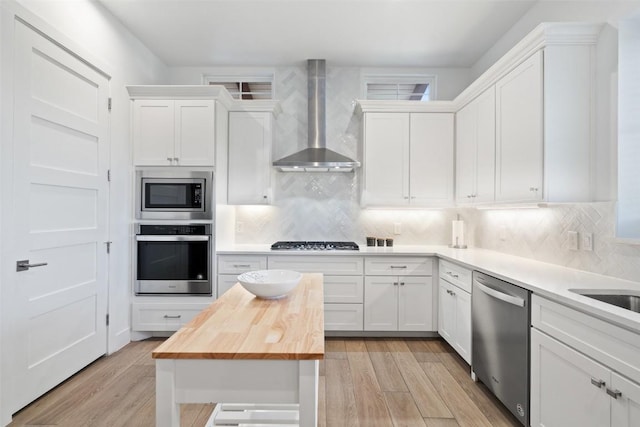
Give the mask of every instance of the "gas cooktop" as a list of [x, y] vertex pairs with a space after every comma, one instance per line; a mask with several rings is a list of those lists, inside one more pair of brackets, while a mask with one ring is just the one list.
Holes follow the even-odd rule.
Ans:
[[336, 242], [314, 241], [279, 241], [271, 245], [271, 250], [317, 250], [321, 251], [332, 250], [359, 250], [359, 246], [354, 242]]

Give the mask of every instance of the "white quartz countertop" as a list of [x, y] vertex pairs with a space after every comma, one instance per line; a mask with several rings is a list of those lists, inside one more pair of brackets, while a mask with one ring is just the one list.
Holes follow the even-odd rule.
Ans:
[[360, 251], [301, 251], [289, 250], [271, 251], [269, 245], [231, 245], [217, 248], [216, 253], [220, 255], [272, 255], [319, 256], [369, 256], [376, 255], [393, 256], [412, 255], [434, 256], [457, 263], [471, 269], [480, 271], [530, 290], [534, 293], [634, 331], [640, 333], [640, 314], [621, 308], [572, 292], [571, 289], [596, 290], [606, 290], [602, 293], [629, 292], [640, 295], [640, 282], [635, 282], [569, 268], [483, 249], [454, 249], [444, 246], [418, 246], [400, 245], [392, 247], [369, 247], [360, 245]]

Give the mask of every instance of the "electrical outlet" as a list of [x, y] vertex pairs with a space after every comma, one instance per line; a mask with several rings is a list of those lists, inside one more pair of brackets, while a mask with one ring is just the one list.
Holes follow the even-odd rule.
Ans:
[[243, 233], [244, 231], [244, 223], [242, 222], [236, 222], [236, 232], [239, 233]]
[[578, 250], [578, 242], [579, 237], [578, 232], [574, 231], [569, 231], [567, 232], [568, 236], [568, 245], [570, 250]]
[[582, 250], [587, 251], [593, 251], [593, 234], [591, 233], [583, 233], [582, 236]]
[[400, 223], [394, 223], [394, 234], [396, 235], [400, 235], [402, 232], [402, 224]]

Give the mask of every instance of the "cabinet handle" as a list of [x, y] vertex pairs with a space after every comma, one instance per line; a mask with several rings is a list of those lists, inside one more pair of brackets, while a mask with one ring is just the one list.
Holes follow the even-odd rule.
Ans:
[[532, 192], [537, 192], [538, 190], [538, 188], [536, 187], [531, 187], [528, 189]]
[[177, 162], [176, 163], [180, 160], [179, 159], [178, 157], [174, 157], [173, 160]]
[[404, 199], [407, 200], [410, 198], [408, 196], [404, 196]]
[[472, 198], [472, 195], [468, 195], [465, 197], [469, 198]]
[[605, 381], [593, 378], [591, 378], [591, 384], [599, 388], [601, 388], [606, 385]]
[[404, 286], [405, 284], [405, 282], [400, 282], [400, 286]]
[[618, 390], [613, 390], [609, 388], [606, 388], [606, 393], [615, 399], [617, 399], [622, 396], [622, 392], [621, 392]]
[[248, 264], [234, 264], [233, 267], [238, 268], [250, 268], [250, 265]]
[[393, 285], [396, 286], [398, 285], [398, 282], [394, 282]]
[[477, 196], [477, 194], [472, 194], [471, 196], [472, 198], [476, 198]]
[[407, 267], [406, 265], [402, 266], [395, 266], [393, 265], [389, 267], [392, 269], [406, 269]]
[[416, 196], [411, 196], [410, 199], [416, 199]]
[[168, 160], [171, 165], [173, 161], [173, 158], [171, 157], [167, 157], [167, 161]]
[[267, 195], [263, 195], [263, 199], [267, 199], [268, 198]]
[[177, 319], [181, 318], [181, 315], [164, 315], [164, 318], [167, 319]]

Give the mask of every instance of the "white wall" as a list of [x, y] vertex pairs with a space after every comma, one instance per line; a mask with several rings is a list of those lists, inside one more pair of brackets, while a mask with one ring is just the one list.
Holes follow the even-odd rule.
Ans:
[[[109, 310], [111, 314], [108, 349], [111, 353], [129, 342], [130, 321], [129, 317], [131, 252], [130, 247], [132, 176], [129, 130], [129, 99], [125, 88], [126, 84], [162, 84], [168, 81], [168, 71], [164, 64], [97, 2], [86, 0], [61, 1], [1, 0], [2, 20], [2, 51], [1, 78], [2, 148], [0, 161], [8, 161], [11, 143], [11, 75], [12, 71], [10, 37], [12, 33], [13, 15], [18, 16], [93, 64], [111, 77], [110, 89], [113, 100], [113, 108], [110, 118], [110, 160], [113, 177], [110, 192], [110, 238], [113, 242], [110, 263]], [[3, 174], [0, 189], [0, 200], [4, 203], [10, 202], [9, 184], [6, 174]], [[2, 259], [16, 260], [6, 242], [2, 241]], [[16, 408], [10, 408], [0, 405], [1, 422], [6, 422], [9, 416]], [[4, 282], [0, 283], [0, 296], [9, 274], [1, 275]], [[0, 338], [1, 347], [5, 352], [7, 343]], [[2, 228], [12, 226], [2, 222]], [[3, 371], [10, 368], [2, 365]]]

